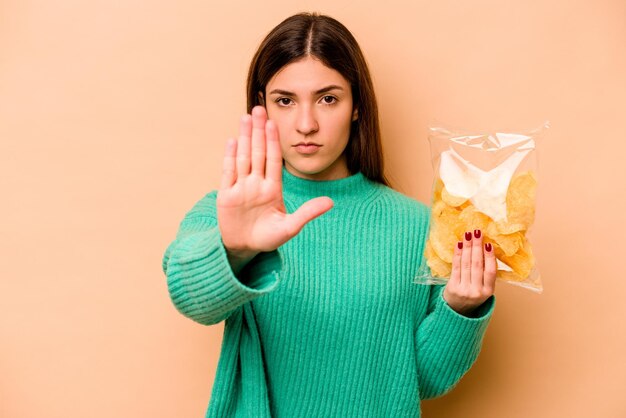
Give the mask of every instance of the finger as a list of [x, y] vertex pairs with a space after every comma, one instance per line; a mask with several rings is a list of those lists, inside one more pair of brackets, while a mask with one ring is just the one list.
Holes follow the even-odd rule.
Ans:
[[481, 231], [477, 229], [474, 232], [471, 249], [471, 281], [474, 286], [478, 286], [482, 287], [484, 282], [483, 255], [483, 248], [482, 246], [483, 240]]
[[287, 216], [287, 220], [288, 224], [287, 227], [289, 235], [293, 237], [303, 228], [305, 224], [326, 212], [332, 208], [334, 204], [331, 198], [325, 196], [312, 199], [303, 204], [293, 213]]
[[248, 175], [250, 171], [250, 141], [252, 126], [252, 119], [250, 115], [244, 115], [241, 119], [240, 124], [239, 137], [237, 145], [237, 156], [236, 160], [238, 179]]
[[460, 284], [461, 280], [461, 258], [462, 254], [463, 242], [459, 240], [455, 246], [452, 263], [452, 268], [451, 273], [450, 280], [456, 283], [456, 284]]
[[279, 139], [278, 131], [274, 121], [268, 120], [266, 124], [267, 151], [266, 160], [266, 177], [275, 181], [280, 182], [282, 181], [282, 172], [283, 162]]
[[261, 106], [256, 106], [252, 111], [253, 126], [251, 144], [251, 172], [260, 175], [262, 178], [265, 174], [266, 146], [266, 122], [267, 118], [265, 109]]
[[234, 138], [230, 138], [227, 140], [225, 154], [223, 164], [223, 171], [222, 175], [220, 189], [226, 189], [232, 187], [236, 180], [236, 154], [237, 142]]
[[464, 236], [462, 253], [461, 256], [461, 278], [460, 280], [462, 285], [471, 286], [471, 254], [472, 236], [471, 232], [465, 232]]
[[497, 266], [496, 257], [491, 243], [485, 243], [485, 270], [484, 287], [489, 293], [493, 294], [495, 289], [495, 285], [497, 270]]

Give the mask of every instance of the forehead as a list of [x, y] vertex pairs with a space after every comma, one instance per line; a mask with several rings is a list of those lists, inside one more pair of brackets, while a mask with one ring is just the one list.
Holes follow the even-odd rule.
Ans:
[[317, 90], [331, 84], [342, 86], [346, 91], [349, 87], [348, 81], [337, 71], [324, 65], [321, 61], [312, 57], [306, 57], [285, 66], [271, 78], [265, 89], [269, 92], [274, 88], [296, 92], [308, 92]]

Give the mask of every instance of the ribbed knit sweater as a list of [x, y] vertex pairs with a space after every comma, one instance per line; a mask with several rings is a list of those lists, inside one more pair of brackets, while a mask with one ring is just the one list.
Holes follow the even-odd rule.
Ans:
[[360, 172], [339, 180], [315, 181], [294, 176], [283, 167], [283, 196], [288, 213], [293, 213], [301, 204], [314, 197], [329, 196], [335, 203], [331, 210], [305, 225], [301, 232], [276, 250], [258, 254], [235, 276], [228, 260], [217, 223], [216, 208], [217, 191], [210, 192], [194, 205], [181, 222], [177, 237], [165, 250], [163, 265], [172, 302], [179, 312], [200, 324], [209, 325], [225, 321], [220, 357], [206, 417], [420, 417], [420, 399], [436, 397], [448, 392], [468, 370], [478, 356], [484, 334], [495, 305], [493, 296], [480, 306], [472, 318], [462, 316], [450, 308], [442, 297], [443, 286], [414, 285], [413, 279], [420, 265], [428, 229], [429, 207], [379, 183], [370, 181]]

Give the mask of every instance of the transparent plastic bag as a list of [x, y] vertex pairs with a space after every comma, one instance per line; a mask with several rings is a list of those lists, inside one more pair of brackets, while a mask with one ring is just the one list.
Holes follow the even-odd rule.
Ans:
[[542, 126], [530, 131], [511, 133], [473, 133], [441, 126], [429, 128], [429, 137], [434, 174], [431, 201], [430, 225], [422, 263], [413, 281], [418, 284], [445, 284], [450, 276], [454, 247], [458, 241], [462, 241], [465, 232], [481, 229], [484, 243], [491, 243], [497, 259], [497, 280], [526, 288], [541, 294], [543, 287], [528, 235], [534, 221], [537, 174], [536, 142], [550, 126], [547, 120]]

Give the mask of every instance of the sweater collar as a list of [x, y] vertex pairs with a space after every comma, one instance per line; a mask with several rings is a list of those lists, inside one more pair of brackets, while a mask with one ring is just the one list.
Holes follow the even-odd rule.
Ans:
[[353, 201], [362, 199], [369, 196], [372, 193], [377, 190], [376, 183], [364, 176], [360, 171], [347, 177], [333, 180], [312, 180], [299, 177], [292, 174], [283, 166], [282, 173], [283, 189], [283, 193], [296, 200], [298, 204], [304, 203], [306, 201], [313, 198], [323, 196], [328, 196], [336, 203], [344, 201]]

